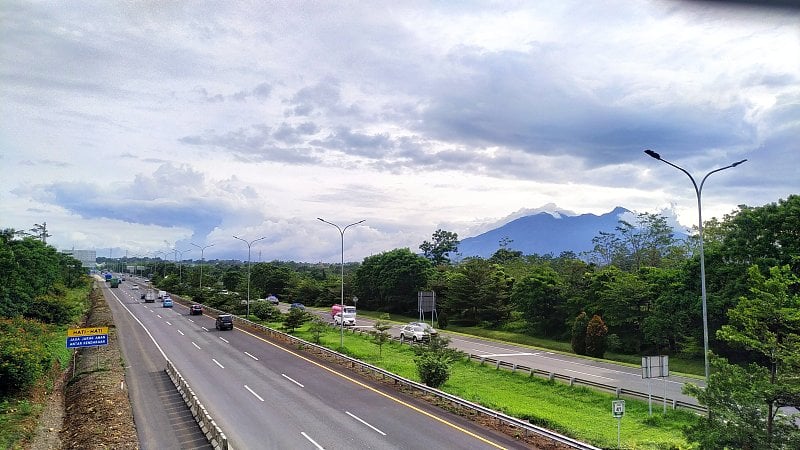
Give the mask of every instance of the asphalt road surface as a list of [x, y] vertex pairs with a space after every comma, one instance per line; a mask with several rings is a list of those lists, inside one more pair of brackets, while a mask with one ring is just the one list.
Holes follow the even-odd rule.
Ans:
[[[129, 339], [153, 339], [181, 373], [236, 449], [342, 449], [365, 448], [419, 449], [442, 448], [526, 448], [517, 441], [417, 400], [354, 376], [335, 367], [329, 367], [288, 349], [241, 330], [216, 331], [212, 317], [188, 316], [188, 309], [176, 303], [173, 308], [163, 308], [161, 303], [141, 303], [138, 291], [130, 291], [126, 281], [122, 289], [108, 290], [129, 313], [114, 315], [120, 323], [138, 321], [137, 326], [119, 326], [121, 335], [136, 334]], [[162, 355], [156, 350], [143, 357], [158, 359]], [[159, 405], [142, 405], [144, 409], [158, 409]]]
[[[695, 405], [698, 405], [696, 398], [682, 394], [683, 385], [688, 382], [701, 386], [705, 386], [704, 380], [673, 375], [665, 378], [643, 379], [641, 369], [608, 362], [597, 361], [532, 348], [520, 345], [439, 331], [451, 339], [451, 346], [469, 354], [480, 356], [577, 378], [636, 391], [646, 394], [651, 393], [655, 396], [663, 397], [666, 387], [666, 397]], [[358, 315], [356, 327], [372, 329], [375, 320]], [[325, 310], [309, 309], [309, 311], [319, 315], [329, 322], [332, 322], [329, 311]], [[399, 325], [395, 325], [388, 331], [395, 337], [399, 337]], [[289, 306], [281, 305], [282, 310]]]

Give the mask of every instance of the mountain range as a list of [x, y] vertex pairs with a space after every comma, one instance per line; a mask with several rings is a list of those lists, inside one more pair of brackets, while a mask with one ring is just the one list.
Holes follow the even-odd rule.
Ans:
[[592, 239], [602, 232], [614, 232], [622, 216], [632, 212], [622, 207], [616, 207], [612, 211], [598, 216], [593, 214], [570, 215], [564, 211], [553, 210], [519, 217], [499, 227], [460, 241], [455, 259], [476, 256], [488, 258], [499, 249], [501, 240], [510, 240], [506, 246], [510, 250], [519, 250], [525, 255], [537, 254], [541, 255], [550, 254], [557, 256], [565, 251], [572, 251], [579, 255], [593, 249]]

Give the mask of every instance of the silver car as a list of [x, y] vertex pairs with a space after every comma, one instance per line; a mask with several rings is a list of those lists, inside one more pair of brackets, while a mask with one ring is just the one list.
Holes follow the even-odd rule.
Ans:
[[410, 323], [405, 325], [400, 328], [400, 337], [401, 341], [409, 339], [413, 342], [419, 342], [426, 341], [430, 339], [430, 334], [424, 327], [414, 323]]

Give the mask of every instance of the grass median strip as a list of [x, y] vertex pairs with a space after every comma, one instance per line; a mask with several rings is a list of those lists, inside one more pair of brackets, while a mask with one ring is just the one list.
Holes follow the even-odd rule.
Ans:
[[[515, 373], [464, 360], [453, 365], [450, 378], [441, 389], [465, 399], [502, 412], [603, 448], [617, 447], [617, 421], [611, 415], [611, 402], [615, 396], [583, 387], [576, 387], [535, 377], [529, 377], [527, 373]], [[652, 416], [648, 415], [648, 406], [646, 402], [626, 398], [626, 413], [621, 423], [621, 439], [623, 448], [649, 449], [684, 448], [689, 447], [680, 430], [696, 421], [696, 416], [692, 412], [669, 409], [664, 417], [660, 411]], [[409, 379], [419, 381], [411, 347], [394, 342], [383, 347], [382, 356], [378, 356], [378, 349], [369, 336], [347, 332], [344, 337], [344, 353]], [[321, 345], [339, 350], [340, 332], [330, 329], [321, 335]], [[294, 334], [300, 338], [311, 341], [313, 336], [305, 325]], [[278, 329], [279, 324], [267, 324]]]

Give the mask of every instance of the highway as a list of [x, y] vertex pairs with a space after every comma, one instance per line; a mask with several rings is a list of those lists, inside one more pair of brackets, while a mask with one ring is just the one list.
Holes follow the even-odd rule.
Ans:
[[[121, 333], [137, 333], [142, 340], [148, 334], [190, 384], [195, 393], [227, 436], [233, 448], [318, 449], [386, 448], [401, 449], [456, 448], [484, 449], [495, 448], [526, 448], [509, 437], [489, 430], [410, 397], [365, 380], [334, 367], [329, 367], [286, 348], [241, 330], [217, 331], [212, 318], [205, 316], [188, 316], [188, 309], [176, 303], [174, 308], [163, 308], [161, 303], [143, 303], [138, 292], [129, 290], [131, 282], [124, 282], [120, 289], [105, 289], [119, 306], [111, 308]], [[138, 327], [128, 326], [137, 322]]]
[[[666, 378], [643, 379], [641, 368], [635, 368], [609, 362], [599, 361], [537, 349], [516, 344], [500, 342], [437, 330], [444, 336], [450, 337], [450, 346], [466, 353], [492, 359], [505, 361], [515, 364], [622, 388], [662, 397], [666, 388], [666, 397], [695, 405], [699, 404], [695, 398], [681, 393], [685, 382], [705, 386], [704, 380], [673, 375]], [[370, 329], [374, 324], [374, 320], [359, 315], [356, 327]], [[331, 323], [330, 311], [308, 310], [319, 315]], [[395, 325], [388, 331], [395, 337], [399, 337], [399, 325]]]

